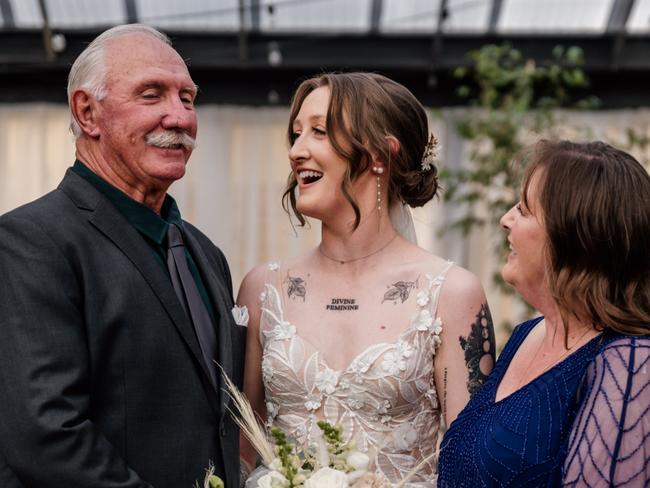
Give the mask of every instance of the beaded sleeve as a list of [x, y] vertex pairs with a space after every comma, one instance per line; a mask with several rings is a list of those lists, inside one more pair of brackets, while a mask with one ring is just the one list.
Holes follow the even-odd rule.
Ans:
[[581, 390], [579, 411], [572, 428], [564, 468], [563, 485], [575, 487], [616, 486], [649, 486], [650, 482], [650, 337], [638, 337], [628, 336], [612, 341], [597, 355], [586, 371]]

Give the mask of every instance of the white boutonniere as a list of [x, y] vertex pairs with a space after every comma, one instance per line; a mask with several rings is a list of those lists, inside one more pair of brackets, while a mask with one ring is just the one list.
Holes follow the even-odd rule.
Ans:
[[233, 317], [236, 324], [240, 326], [247, 327], [249, 322], [249, 314], [248, 310], [246, 306], [241, 306], [235, 305], [231, 311]]

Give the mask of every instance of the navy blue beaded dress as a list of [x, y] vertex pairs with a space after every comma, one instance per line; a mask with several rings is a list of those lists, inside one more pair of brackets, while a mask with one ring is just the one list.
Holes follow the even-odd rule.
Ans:
[[594, 486], [650, 487], [650, 338], [604, 333], [594, 338], [528, 384], [499, 401], [495, 401], [497, 388], [513, 356], [528, 334], [540, 321], [542, 317], [523, 323], [516, 328], [499, 358], [492, 373], [447, 431], [442, 441], [438, 469], [438, 488]]

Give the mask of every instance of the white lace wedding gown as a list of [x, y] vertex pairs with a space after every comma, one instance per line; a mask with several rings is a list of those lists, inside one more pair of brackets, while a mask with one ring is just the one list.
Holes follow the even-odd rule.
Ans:
[[[417, 296], [417, 308], [410, 319], [405, 320], [404, 329], [396, 342], [374, 344], [356, 356], [344, 370], [331, 369], [315, 345], [296, 331], [300, 320], [310, 320], [307, 316], [288, 319], [283, 312], [283, 302], [281, 290], [281, 268], [273, 262], [269, 267], [268, 278], [261, 296], [260, 340], [263, 347], [262, 369], [267, 411], [267, 427], [276, 426], [301, 445], [307, 445], [320, 431], [316, 422], [323, 418], [333, 425], [342, 425], [345, 440], [354, 439], [358, 449], [374, 457], [373, 467], [394, 483], [399, 482], [426, 458], [436, 451], [441, 413], [433, 379], [434, 367], [433, 362], [443, 324], [436, 314], [439, 293], [451, 263], [447, 264], [437, 276], [426, 275], [424, 285]], [[420, 487], [435, 487], [437, 458], [434, 457], [422, 466], [407, 486]]]

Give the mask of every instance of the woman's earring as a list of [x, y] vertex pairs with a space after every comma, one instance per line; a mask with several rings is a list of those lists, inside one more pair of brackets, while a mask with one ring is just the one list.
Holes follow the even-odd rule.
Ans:
[[[380, 175], [384, 173], [384, 168], [380, 166], [374, 166], [373, 165], [372, 170], [377, 176], [377, 205], [378, 217], [382, 216], [381, 215], [381, 186]], [[380, 222], [380, 219], [377, 221]]]

